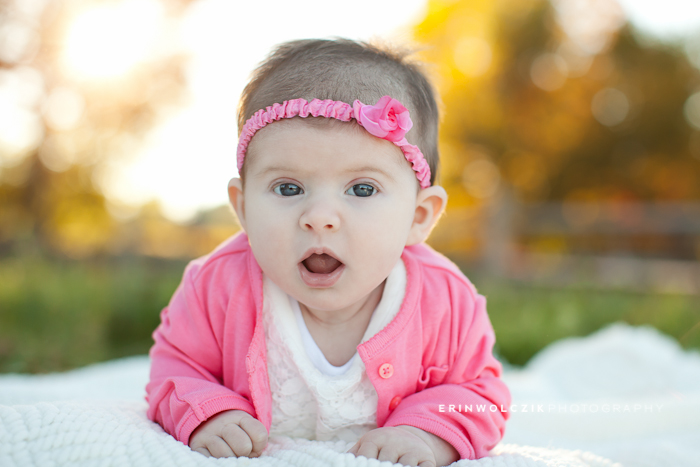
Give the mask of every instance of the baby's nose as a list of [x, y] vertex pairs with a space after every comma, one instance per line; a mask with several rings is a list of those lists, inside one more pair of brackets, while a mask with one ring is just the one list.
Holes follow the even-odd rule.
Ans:
[[340, 225], [340, 217], [338, 211], [331, 201], [326, 199], [320, 199], [316, 200], [311, 200], [307, 208], [302, 214], [300, 218], [300, 225], [303, 230], [312, 230], [320, 232], [331, 232], [337, 230]]

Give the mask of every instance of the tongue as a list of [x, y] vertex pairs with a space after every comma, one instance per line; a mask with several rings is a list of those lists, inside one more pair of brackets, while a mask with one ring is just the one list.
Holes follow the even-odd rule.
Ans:
[[326, 254], [314, 254], [302, 262], [310, 272], [318, 274], [328, 274], [338, 268], [341, 263], [336, 259]]

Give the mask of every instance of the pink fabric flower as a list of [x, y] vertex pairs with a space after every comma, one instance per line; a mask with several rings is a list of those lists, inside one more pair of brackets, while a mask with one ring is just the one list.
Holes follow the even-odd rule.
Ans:
[[409, 111], [398, 101], [388, 96], [384, 96], [374, 105], [364, 105], [360, 101], [356, 100], [353, 105], [356, 120], [371, 134], [377, 137], [393, 142], [398, 142], [402, 140], [407, 132], [412, 128], [412, 122], [409, 115]]

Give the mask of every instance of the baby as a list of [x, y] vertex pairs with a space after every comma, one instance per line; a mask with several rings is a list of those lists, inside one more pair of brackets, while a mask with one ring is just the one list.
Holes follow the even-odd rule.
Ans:
[[243, 230], [207, 256], [191, 262], [155, 333], [150, 381], [147, 387], [148, 415], [174, 437], [207, 457], [261, 456], [270, 435], [354, 443], [348, 453], [415, 466], [443, 466], [458, 460], [483, 457], [502, 438], [511, 394], [499, 378], [502, 368], [492, 354], [494, 335], [482, 297], [455, 265], [423, 243], [445, 209], [447, 194], [435, 181], [438, 165], [437, 133], [438, 113], [433, 90], [421, 71], [402, 54], [347, 40], [305, 40], [282, 44], [259, 66], [244, 91], [239, 110], [238, 166], [240, 177], [229, 182], [229, 197]]

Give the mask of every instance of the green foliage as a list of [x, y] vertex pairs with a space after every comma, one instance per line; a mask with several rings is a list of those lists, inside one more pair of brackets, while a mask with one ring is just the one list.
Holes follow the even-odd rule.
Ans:
[[[24, 256], [0, 260], [0, 372], [40, 372], [60, 371], [104, 360], [147, 353], [152, 343], [151, 334], [158, 324], [160, 311], [168, 302], [181, 278], [186, 262], [141, 257], [73, 262]], [[616, 320], [635, 325], [649, 324], [680, 341], [684, 348], [700, 348], [700, 296], [647, 294], [585, 289], [551, 289], [496, 281], [470, 274], [481, 293], [487, 296], [489, 313], [497, 336], [497, 352], [512, 364], [524, 364], [538, 351], [555, 340], [570, 336], [585, 336]]]
[[23, 257], [0, 260], [0, 372], [44, 372], [65, 370], [91, 363], [130, 355], [146, 353], [152, 344], [151, 334], [159, 322], [159, 312], [167, 304], [181, 277], [185, 264], [181, 261], [166, 261], [140, 257], [74, 262]]
[[559, 339], [572, 336], [586, 336], [609, 324], [620, 321], [633, 325], [652, 325], [660, 331], [677, 339], [684, 348], [700, 349], [700, 296], [661, 294], [647, 294], [616, 290], [599, 290], [579, 288], [547, 288], [486, 279], [482, 280], [475, 279], [479, 292], [487, 297], [487, 306], [497, 339], [497, 352], [511, 364], [523, 365], [542, 348]]

